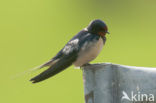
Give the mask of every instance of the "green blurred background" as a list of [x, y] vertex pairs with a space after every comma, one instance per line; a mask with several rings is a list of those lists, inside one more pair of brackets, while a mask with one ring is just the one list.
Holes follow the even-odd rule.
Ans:
[[40, 71], [35, 72], [21, 76], [17, 76], [17, 74], [20, 74], [29, 69], [41, 64], [50, 59], [62, 48], [69, 39], [83, 28], [87, 26], [90, 21], [94, 19], [101, 19], [105, 21], [109, 29], [110, 35], [107, 35], [107, 42], [103, 50], [96, 60], [91, 63], [105, 62], [109, 62], [127, 65], [138, 66], [152, 67], [156, 67], [156, 0], [84, 0], [66, 0], [62, 1], [56, 0], [1, 0], [0, 3], [0, 103], [44, 103], [84, 103], [83, 90], [83, 86], [82, 71], [80, 70], [73, 69], [73, 66], [58, 75], [43, 82], [36, 84], [31, 84], [29, 81], [30, 78], [38, 74]]

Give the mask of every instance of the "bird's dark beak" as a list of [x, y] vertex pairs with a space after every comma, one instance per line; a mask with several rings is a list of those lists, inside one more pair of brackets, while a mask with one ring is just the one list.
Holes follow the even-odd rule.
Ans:
[[109, 34], [111, 33], [107, 31], [106, 33]]

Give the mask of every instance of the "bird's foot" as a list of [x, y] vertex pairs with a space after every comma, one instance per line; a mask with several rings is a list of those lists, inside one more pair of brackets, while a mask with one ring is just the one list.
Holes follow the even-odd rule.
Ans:
[[80, 67], [81, 70], [83, 67], [91, 65], [90, 63], [87, 63], [85, 64], [81, 66]]

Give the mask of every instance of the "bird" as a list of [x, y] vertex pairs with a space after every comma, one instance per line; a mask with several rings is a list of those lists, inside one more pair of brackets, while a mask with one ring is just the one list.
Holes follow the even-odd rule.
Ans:
[[87, 27], [83, 29], [74, 36], [54, 57], [47, 62], [38, 67], [38, 69], [40, 69], [44, 67], [48, 67], [48, 69], [47, 69], [31, 79], [29, 80], [33, 83], [35, 83], [40, 82], [53, 76], [64, 70], [70, 66], [73, 65], [77, 67], [82, 67], [89, 63], [91, 61], [95, 59], [98, 55], [102, 49], [106, 41], [106, 34], [109, 34], [107, 26], [104, 21], [103, 21], [99, 19], [94, 19], [96, 20], [92, 20]]

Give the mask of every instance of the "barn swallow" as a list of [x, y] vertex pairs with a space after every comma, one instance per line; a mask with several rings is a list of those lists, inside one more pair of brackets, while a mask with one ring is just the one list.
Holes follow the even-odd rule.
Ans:
[[31, 79], [32, 83], [36, 83], [42, 81], [51, 77], [62, 71], [72, 65], [72, 64], [76, 66], [77, 67], [81, 67], [86, 64], [87, 64], [91, 61], [96, 58], [102, 49], [104, 44], [105, 44], [106, 38], [105, 36], [108, 32], [109, 34], [106, 24], [101, 20], [97, 19], [90, 22], [90, 23], [86, 28], [82, 30], [69, 41], [52, 59], [39, 67], [39, 69], [44, 67], [48, 67], [48, 69], [44, 71], [35, 77]]

